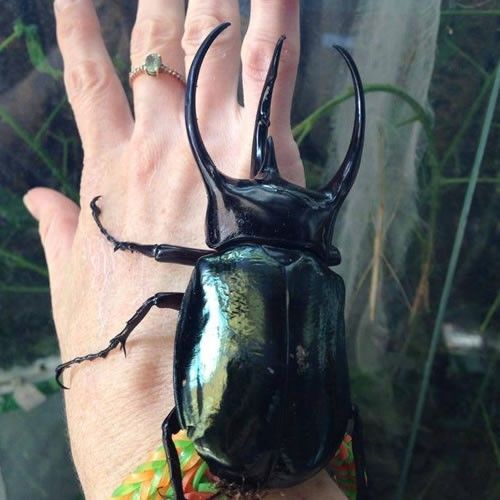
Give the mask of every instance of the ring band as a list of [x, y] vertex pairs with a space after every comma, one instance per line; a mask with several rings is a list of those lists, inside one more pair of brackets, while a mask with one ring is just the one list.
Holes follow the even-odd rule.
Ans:
[[162, 73], [167, 74], [175, 78], [183, 84], [185, 85], [185, 79], [181, 74], [162, 62], [161, 56], [156, 53], [152, 53], [147, 56], [143, 65], [132, 69], [129, 73], [129, 83], [131, 84], [136, 77], [142, 74], [155, 77]]

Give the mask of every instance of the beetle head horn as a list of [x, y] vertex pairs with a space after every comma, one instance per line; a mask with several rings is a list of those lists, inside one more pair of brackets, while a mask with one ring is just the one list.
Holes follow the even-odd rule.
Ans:
[[264, 155], [263, 159], [260, 164], [261, 166], [254, 178], [260, 181], [264, 181], [272, 182], [272, 180], [280, 177], [277, 163], [276, 158], [275, 152], [274, 141], [270, 135], [266, 140], [264, 151]]
[[[200, 69], [204, 58], [209, 48], [215, 40], [231, 23], [227, 22], [216, 27], [202, 43], [193, 60], [189, 73], [186, 85], [185, 114], [188, 138], [197, 163], [208, 191], [209, 197], [214, 194], [215, 185], [220, 186], [225, 181], [230, 181], [217, 168], [205, 147], [198, 126], [196, 112], [196, 90]], [[251, 177], [268, 177], [277, 174], [278, 170], [272, 138], [268, 137], [268, 131], [270, 124], [270, 115], [272, 95], [277, 75], [282, 46], [286, 37], [282, 35], [276, 45], [260, 98], [255, 125], [251, 161]]]
[[341, 55], [347, 64], [352, 78], [354, 88], [355, 100], [355, 119], [351, 139], [347, 153], [337, 172], [321, 191], [329, 193], [333, 196], [333, 200], [335, 215], [342, 204], [350, 190], [355, 180], [359, 167], [363, 148], [365, 124], [365, 109], [364, 94], [361, 79], [355, 63], [349, 53], [343, 47], [337, 46], [333, 46]]
[[286, 37], [282, 35], [276, 44], [259, 102], [255, 123], [251, 159], [250, 178], [258, 176], [265, 163], [266, 158], [268, 157], [267, 152], [268, 147], [273, 148], [269, 155], [269, 161], [272, 157], [274, 161], [273, 169], [277, 173], [277, 165], [275, 160], [273, 142], [268, 140], [268, 131], [270, 124], [271, 103], [274, 86], [277, 76], [280, 57], [284, 41]]

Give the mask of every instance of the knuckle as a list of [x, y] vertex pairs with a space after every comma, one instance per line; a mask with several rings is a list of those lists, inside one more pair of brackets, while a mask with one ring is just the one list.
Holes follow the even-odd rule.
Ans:
[[[222, 15], [220, 16], [209, 14], [201, 13], [199, 14], [194, 14], [186, 19], [184, 33], [182, 39], [182, 47], [186, 55], [191, 56], [197, 51], [202, 42], [211, 31], [225, 20]], [[230, 30], [226, 30], [220, 34], [211, 47], [210, 52], [212, 55], [219, 48], [227, 46], [232, 38]]]
[[131, 53], [132, 59], [143, 56], [147, 53], [154, 51], [159, 52], [164, 48], [176, 43], [180, 39], [181, 35], [179, 26], [171, 18], [165, 17], [152, 17], [143, 19], [137, 21], [132, 31], [131, 40]]
[[[242, 49], [242, 57], [243, 71], [247, 77], [258, 82], [264, 82], [266, 77], [276, 44], [277, 39], [263, 38], [253, 38], [244, 42]], [[281, 54], [279, 65], [279, 74], [286, 78], [294, 75], [297, 70], [300, 49], [299, 47], [285, 41]]]
[[164, 154], [163, 148], [160, 143], [152, 141], [150, 135], [144, 132], [134, 132], [130, 149], [129, 166], [132, 182], [142, 184], [149, 181], [161, 165]]
[[75, 6], [68, 7], [58, 16], [57, 29], [57, 35], [60, 40], [75, 39], [87, 40], [95, 35], [99, 28], [96, 23], [96, 19], [91, 16], [83, 16], [77, 2]]
[[65, 83], [69, 99], [72, 105], [80, 105], [90, 104], [103, 95], [110, 86], [114, 76], [110, 70], [104, 65], [92, 60], [85, 60], [69, 68], [65, 72]]

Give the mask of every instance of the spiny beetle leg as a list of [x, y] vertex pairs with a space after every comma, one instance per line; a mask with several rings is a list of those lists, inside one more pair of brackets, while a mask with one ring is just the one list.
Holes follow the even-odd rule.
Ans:
[[92, 353], [84, 356], [77, 357], [56, 367], [56, 380], [62, 389], [69, 389], [61, 381], [61, 377], [65, 369], [75, 364], [78, 364], [84, 361], [91, 361], [100, 358], [106, 358], [109, 353], [118, 346], [123, 350], [126, 356], [126, 342], [129, 336], [144, 318], [153, 306], [160, 308], [168, 308], [178, 310], [180, 309], [184, 293], [178, 293], [165, 292], [158, 293], [146, 300], [146, 301], [127, 322], [125, 328], [117, 335], [110, 340], [108, 347], [96, 353]]
[[171, 475], [171, 479], [175, 494], [175, 500], [185, 500], [185, 497], [183, 493], [182, 476], [178, 454], [172, 436], [181, 430], [176, 408], [174, 407], [164, 421], [162, 425], [162, 434], [163, 444], [166, 454]]
[[363, 437], [362, 424], [358, 409], [356, 405], [352, 405], [352, 439], [353, 453], [355, 462], [357, 494], [356, 498], [359, 500], [370, 500], [369, 490], [367, 482], [367, 477]]
[[96, 196], [90, 203], [93, 218], [101, 232], [112, 245], [113, 243], [115, 251], [120, 250], [133, 252], [137, 252], [152, 258], [159, 262], [167, 262], [188, 265], [195, 265], [199, 258], [214, 253], [213, 251], [206, 249], [197, 249], [166, 244], [140, 244], [132, 242], [119, 241], [110, 234], [102, 224], [100, 220], [101, 208], [96, 204], [100, 196]]

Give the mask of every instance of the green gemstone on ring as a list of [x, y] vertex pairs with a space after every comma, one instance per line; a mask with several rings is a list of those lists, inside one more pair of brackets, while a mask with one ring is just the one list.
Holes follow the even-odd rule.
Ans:
[[147, 56], [145, 60], [144, 67], [147, 74], [151, 76], [157, 76], [159, 72], [160, 68], [162, 64], [161, 56], [156, 53], [152, 53]]

